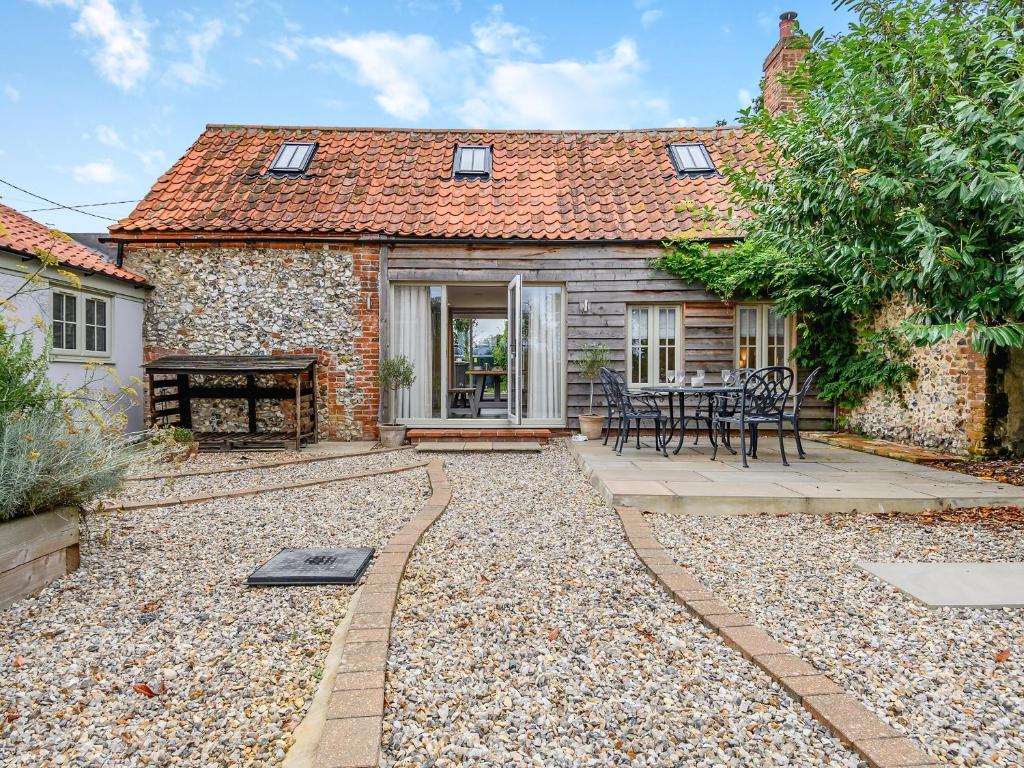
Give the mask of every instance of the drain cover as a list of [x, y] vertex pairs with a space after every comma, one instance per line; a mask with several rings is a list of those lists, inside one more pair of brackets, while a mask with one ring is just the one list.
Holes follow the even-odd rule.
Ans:
[[284, 549], [253, 572], [247, 579], [248, 585], [301, 585], [324, 584], [353, 584], [358, 580], [367, 566], [374, 552], [372, 547], [334, 549]]

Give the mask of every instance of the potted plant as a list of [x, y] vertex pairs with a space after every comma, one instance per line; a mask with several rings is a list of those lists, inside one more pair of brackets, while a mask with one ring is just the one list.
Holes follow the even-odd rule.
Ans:
[[[401, 355], [384, 360], [380, 367], [378, 378], [382, 391], [388, 394], [388, 400], [392, 400], [391, 395], [403, 389], [409, 389], [415, 381], [415, 374], [413, 366], [409, 359]], [[406, 426], [397, 424], [393, 417], [379, 425], [380, 441], [383, 446], [389, 448], [397, 448], [404, 444], [406, 436]], [[393, 412], [393, 408], [389, 408], [389, 412]]]
[[600, 344], [595, 344], [583, 348], [580, 355], [575, 364], [578, 371], [590, 381], [590, 393], [588, 413], [579, 416], [580, 430], [583, 435], [589, 439], [598, 439], [601, 435], [605, 417], [594, 412], [594, 383], [598, 376], [601, 368], [607, 367], [609, 359], [609, 350], [607, 346]]

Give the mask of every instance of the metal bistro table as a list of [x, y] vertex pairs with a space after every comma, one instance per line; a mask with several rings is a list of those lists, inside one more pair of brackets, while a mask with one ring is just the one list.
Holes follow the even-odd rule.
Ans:
[[[699, 431], [699, 422], [704, 420], [709, 430], [709, 440], [714, 444], [714, 437], [711, 433], [711, 413], [714, 395], [742, 393], [744, 385], [706, 384], [702, 386], [684, 385], [653, 385], [642, 388], [644, 392], [656, 395], [668, 395], [669, 413], [669, 432], [664, 444], [668, 446], [675, 434], [677, 425], [680, 431], [679, 442], [673, 453], [678, 454], [684, 444], [686, 433], [685, 401], [687, 397], [698, 397], [697, 413], [689, 418], [697, 422]], [[700, 412], [701, 404], [699, 399], [707, 395], [706, 416]], [[676, 418], [674, 412], [674, 396], [678, 396], [680, 416]]]

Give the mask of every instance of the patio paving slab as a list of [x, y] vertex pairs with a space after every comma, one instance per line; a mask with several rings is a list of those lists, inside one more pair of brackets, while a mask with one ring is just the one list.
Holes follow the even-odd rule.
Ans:
[[598, 441], [568, 442], [569, 449], [586, 476], [609, 504], [658, 512], [711, 515], [876, 512], [920, 513], [925, 511], [983, 504], [1024, 506], [1024, 488], [848, 449], [805, 441], [807, 459], [799, 459], [794, 440], [787, 439], [785, 446], [791, 466], [782, 465], [779, 449], [762, 442], [758, 459], [748, 459], [749, 468], [742, 467], [741, 457], [726, 453], [711, 461], [711, 445], [686, 446], [680, 454], [664, 457], [650, 445], [639, 450], [628, 446], [620, 456]]
[[930, 607], [1024, 608], [1024, 563], [992, 562], [985, 563], [977, 562], [947, 563], [929, 562], [871, 562], [859, 561], [858, 566]]

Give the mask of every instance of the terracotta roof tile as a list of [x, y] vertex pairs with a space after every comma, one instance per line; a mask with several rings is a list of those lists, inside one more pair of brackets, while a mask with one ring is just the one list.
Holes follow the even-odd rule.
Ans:
[[46, 226], [7, 206], [0, 204], [0, 249], [35, 257], [38, 250], [50, 251], [63, 266], [100, 274], [134, 283], [145, 284], [145, 279], [104, 259], [102, 254], [75, 241], [56, 235]]
[[[728, 182], [723, 176], [677, 177], [666, 147], [672, 142], [703, 141], [719, 169], [728, 164], [759, 165], [762, 158], [757, 139], [737, 128], [559, 132], [539, 131], [477, 131], [209, 126], [184, 156], [163, 176], [129, 216], [110, 229], [112, 234], [126, 239], [161, 233], [288, 233], [319, 235], [368, 234], [434, 238], [452, 237], [563, 240], [660, 240], [681, 232], [703, 237], [725, 234], [717, 223], [707, 221], [698, 209], [707, 205], [724, 216], [730, 207]], [[460, 142], [492, 146], [494, 169], [489, 179], [457, 179], [452, 177], [453, 148]], [[305, 174], [297, 177], [268, 176], [267, 170], [282, 141], [317, 141], [318, 147]]]

